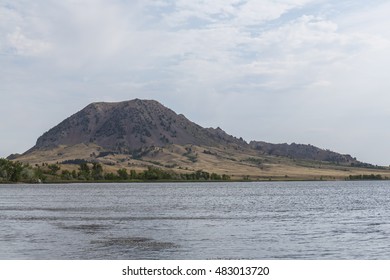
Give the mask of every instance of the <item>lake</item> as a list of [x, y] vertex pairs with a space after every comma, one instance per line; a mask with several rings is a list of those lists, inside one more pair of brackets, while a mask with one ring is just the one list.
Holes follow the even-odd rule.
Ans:
[[158, 259], [353, 259], [390, 259], [390, 181], [369, 182], [301, 182], [201, 183], [82, 184], [30, 185], [0, 185], [0, 259]]

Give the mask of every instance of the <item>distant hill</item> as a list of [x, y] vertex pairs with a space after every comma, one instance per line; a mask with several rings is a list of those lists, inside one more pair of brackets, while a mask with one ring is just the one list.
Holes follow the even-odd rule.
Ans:
[[345, 154], [340, 154], [329, 150], [325, 150], [311, 145], [299, 144], [294, 143], [290, 144], [273, 144], [260, 141], [251, 141], [249, 145], [252, 148], [264, 154], [283, 157], [287, 157], [293, 159], [320, 161], [330, 162], [330, 163], [347, 165], [356, 164], [358, 165], [361, 164], [356, 158], [352, 158], [352, 156]]
[[236, 145], [248, 145], [244, 141], [227, 134], [222, 129], [204, 128], [190, 121], [183, 115], [179, 115], [156, 101], [135, 99], [136, 100], [114, 103], [92, 103], [80, 111], [65, 120], [39, 137], [36, 144], [29, 152], [37, 150], [45, 150], [62, 145], [70, 146], [83, 143], [88, 144], [93, 143], [109, 151], [120, 153], [128, 153], [138, 149], [153, 146], [161, 147], [171, 144], [185, 145], [190, 144], [201, 146]]

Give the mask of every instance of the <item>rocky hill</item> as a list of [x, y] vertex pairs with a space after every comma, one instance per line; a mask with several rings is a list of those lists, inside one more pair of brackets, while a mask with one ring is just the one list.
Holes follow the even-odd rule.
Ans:
[[179, 115], [156, 101], [135, 99], [136, 100], [114, 103], [93, 103], [76, 113], [45, 133], [38, 139], [36, 144], [28, 153], [38, 150], [45, 150], [54, 148], [61, 145], [70, 146], [80, 144], [95, 144], [101, 147], [105, 150], [117, 153], [129, 153], [150, 146], [161, 147], [171, 144], [185, 145], [189, 144], [203, 146], [235, 145], [246, 146], [247, 142], [229, 135], [219, 128], [215, 129], [211, 128], [204, 128], [190, 121], [183, 115]]
[[349, 155], [340, 154], [332, 151], [323, 149], [310, 145], [298, 144], [294, 143], [290, 144], [276, 144], [268, 143], [260, 141], [251, 141], [249, 145], [252, 148], [262, 153], [262, 154], [275, 156], [286, 157], [293, 159], [320, 161], [330, 162], [330, 163], [346, 165], [361, 165], [362, 163], [355, 158]]
[[[274, 144], [258, 141], [246, 142], [242, 139], [229, 135], [220, 128], [204, 128], [180, 115], [156, 101], [135, 99], [130, 101], [111, 103], [100, 102], [91, 104], [63, 121], [39, 137], [35, 146], [22, 155], [13, 155], [10, 159], [36, 166], [52, 166], [59, 165], [63, 172], [79, 171], [80, 163], [96, 164], [100, 163], [105, 171], [109, 173], [123, 169], [141, 172], [150, 168], [156, 168], [179, 174], [195, 173], [201, 170], [218, 174], [226, 174], [235, 179], [249, 178], [262, 180], [275, 179], [335, 179], [343, 179], [349, 176], [357, 176], [363, 174], [372, 174], [372, 165], [362, 163], [350, 156], [318, 148], [311, 145], [294, 144]], [[382, 177], [390, 177], [387, 170], [381, 170]]]

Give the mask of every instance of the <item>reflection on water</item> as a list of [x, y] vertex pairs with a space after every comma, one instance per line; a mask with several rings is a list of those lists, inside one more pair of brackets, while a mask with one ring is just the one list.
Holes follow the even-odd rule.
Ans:
[[243, 259], [390, 259], [390, 186], [388, 182], [268, 182], [259, 183], [107, 184], [33, 185], [0, 185], [0, 259]]

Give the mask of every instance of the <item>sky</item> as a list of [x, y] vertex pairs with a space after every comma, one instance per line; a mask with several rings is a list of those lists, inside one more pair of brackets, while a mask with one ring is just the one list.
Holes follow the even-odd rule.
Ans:
[[22, 153], [35, 145], [36, 139], [46, 131], [92, 102], [104, 101], [113, 102], [135, 99], [154, 99], [204, 127], [220, 127], [230, 134], [248, 141], [255, 140], [277, 143], [296, 143], [309, 144], [356, 157], [362, 161], [385, 166], [390, 164], [390, 130], [388, 126], [390, 118], [390, 2], [382, 0], [211, 0], [61, 0], [0, 0], [0, 158], [15, 153]]

